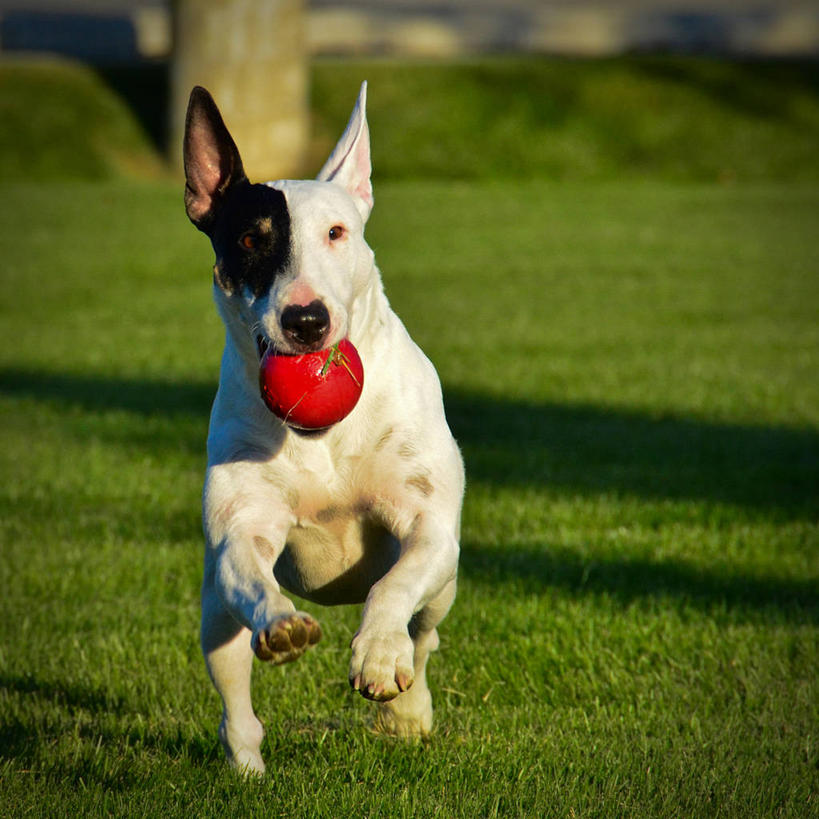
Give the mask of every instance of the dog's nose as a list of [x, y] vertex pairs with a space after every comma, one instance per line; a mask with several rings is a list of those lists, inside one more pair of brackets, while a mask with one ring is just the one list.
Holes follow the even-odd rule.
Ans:
[[285, 335], [300, 344], [313, 346], [321, 342], [327, 334], [330, 326], [330, 315], [324, 304], [317, 299], [307, 305], [290, 305], [283, 310], [281, 317], [281, 325]]

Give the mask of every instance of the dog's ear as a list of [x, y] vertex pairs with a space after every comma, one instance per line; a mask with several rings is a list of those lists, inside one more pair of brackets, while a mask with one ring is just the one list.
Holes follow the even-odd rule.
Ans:
[[191, 91], [186, 118], [184, 141], [184, 166], [186, 178], [185, 203], [188, 216], [197, 227], [207, 233], [220, 203], [229, 187], [246, 178], [239, 152], [225, 125], [214, 100], [206, 89], [198, 86]]
[[331, 181], [342, 185], [353, 198], [365, 223], [373, 206], [373, 193], [370, 179], [371, 169], [369, 131], [366, 119], [366, 101], [367, 85], [366, 81], [362, 83], [358, 98], [345, 131], [332, 153], [317, 176], [319, 181]]

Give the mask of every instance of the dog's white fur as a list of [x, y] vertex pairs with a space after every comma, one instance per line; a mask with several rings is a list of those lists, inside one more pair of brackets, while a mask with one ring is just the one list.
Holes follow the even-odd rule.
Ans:
[[[206, 540], [201, 636], [207, 667], [225, 706], [219, 734], [231, 764], [248, 772], [264, 772], [260, 748], [264, 731], [251, 706], [250, 677], [254, 648], [274, 635], [313, 621], [284, 596], [273, 572], [288, 591], [325, 605], [365, 601], [361, 623], [353, 639], [349, 678], [355, 688], [380, 703], [379, 721], [385, 729], [404, 736], [430, 731], [433, 710], [424, 672], [428, 655], [438, 644], [436, 628], [454, 600], [464, 476], [460, 454], [446, 423], [437, 373], [390, 308], [363, 229], [373, 204], [368, 131], [365, 114], [366, 83], [362, 88], [347, 129], [316, 181], [280, 181], [267, 183], [285, 194], [292, 225], [292, 259], [265, 297], [227, 295], [215, 286], [216, 303], [227, 329], [219, 386], [211, 417], [203, 509]], [[290, 349], [278, 321], [285, 306], [312, 302], [322, 300], [332, 316], [325, 347], [347, 336], [358, 349], [366, 371], [362, 395], [352, 414], [319, 436], [306, 436], [288, 428], [266, 409], [259, 397], [256, 334], [263, 333], [278, 349]], [[327, 230], [336, 224], [345, 227], [343, 242], [329, 242]], [[276, 662], [295, 659], [305, 648], [296, 646], [275, 657]]]

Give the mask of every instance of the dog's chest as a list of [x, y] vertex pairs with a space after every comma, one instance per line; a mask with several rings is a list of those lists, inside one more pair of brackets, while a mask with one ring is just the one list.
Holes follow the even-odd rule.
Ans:
[[270, 466], [270, 472], [288, 485], [291, 507], [299, 521], [322, 525], [333, 522], [341, 509], [348, 510], [346, 516], [350, 517], [355, 509], [361, 507], [363, 499], [360, 477], [362, 457], [356, 453], [343, 451], [320, 442], [300, 446], [298, 441], [288, 447], [284, 458], [275, 459]]
[[371, 586], [385, 574], [398, 558], [400, 545], [368, 510], [353, 507], [325, 506], [314, 514], [299, 517], [288, 533], [284, 550], [276, 563], [274, 571], [279, 582], [288, 590], [302, 597], [324, 605], [363, 603]]
[[294, 522], [287, 535], [285, 548], [275, 567], [276, 578], [286, 589], [303, 597], [325, 605], [362, 602], [371, 586], [388, 570], [398, 557], [398, 545], [376, 514], [373, 495], [367, 489], [368, 464], [362, 456], [339, 453], [326, 446], [310, 446], [303, 451], [289, 452], [285, 470], [280, 462], [271, 466], [280, 481], [286, 481]]

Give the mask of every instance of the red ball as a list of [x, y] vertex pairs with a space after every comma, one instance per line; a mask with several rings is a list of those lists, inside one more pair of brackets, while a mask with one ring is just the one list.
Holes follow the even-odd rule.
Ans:
[[278, 354], [270, 348], [263, 356], [260, 368], [260, 383], [261, 395], [268, 408], [278, 417], [292, 427], [308, 430], [324, 429], [338, 422], [348, 415], [356, 405], [362, 391], [364, 375], [362, 362], [354, 345], [346, 338], [331, 347], [320, 351], [298, 355]]

